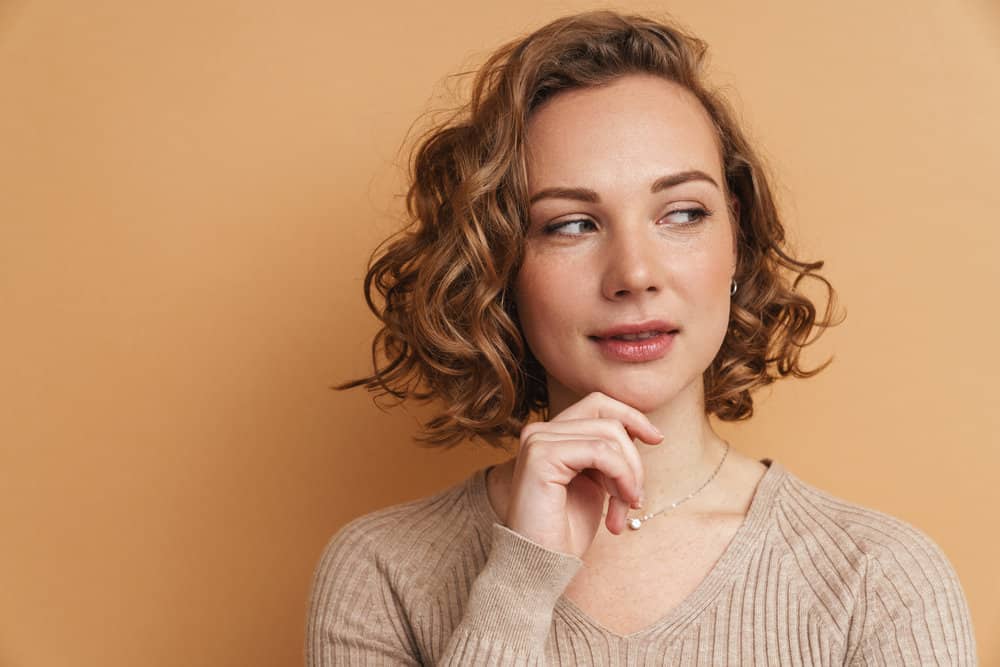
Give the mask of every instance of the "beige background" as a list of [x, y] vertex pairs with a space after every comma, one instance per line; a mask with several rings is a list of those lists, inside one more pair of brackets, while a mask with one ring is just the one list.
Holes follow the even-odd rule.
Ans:
[[[475, 446], [448, 453], [420, 450], [409, 443], [423, 408], [382, 414], [362, 391], [335, 393], [326, 386], [365, 372], [374, 321], [364, 306], [360, 284], [369, 252], [396, 224], [400, 172], [397, 152], [413, 120], [446, 97], [445, 75], [474, 66], [501, 42], [588, 3], [511, 0], [501, 3], [174, 2], [6, 2], [0, 4], [0, 664], [12, 667], [63, 665], [293, 665], [301, 662], [307, 593], [313, 568], [326, 541], [348, 519], [378, 507], [428, 494], [501, 457]], [[1000, 7], [984, 0], [810, 3], [683, 0], [671, 3], [614, 5], [620, 9], [668, 10], [712, 44], [714, 79], [735, 89], [736, 105], [773, 166], [791, 237], [803, 259], [823, 259], [849, 316], [806, 357], [814, 364], [835, 353], [835, 363], [816, 379], [784, 382], [759, 395], [757, 417], [722, 433], [750, 455], [775, 457], [806, 482], [912, 522], [938, 542], [954, 564], [970, 602], [983, 664], [1000, 665], [1000, 547], [995, 510], [1000, 505], [996, 328], [1000, 139]]]

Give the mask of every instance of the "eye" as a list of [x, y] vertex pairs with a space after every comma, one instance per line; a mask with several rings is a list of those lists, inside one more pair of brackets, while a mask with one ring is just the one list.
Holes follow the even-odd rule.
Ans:
[[667, 217], [678, 215], [688, 216], [688, 220], [679, 222], [681, 226], [696, 224], [705, 218], [711, 216], [711, 211], [700, 207], [695, 207], [673, 211], [667, 214]]
[[[593, 221], [586, 219], [575, 219], [547, 225], [544, 229], [544, 234], [554, 234], [571, 236], [580, 234], [578, 226], [587, 225], [593, 226]], [[577, 232], [565, 230], [578, 228]]]

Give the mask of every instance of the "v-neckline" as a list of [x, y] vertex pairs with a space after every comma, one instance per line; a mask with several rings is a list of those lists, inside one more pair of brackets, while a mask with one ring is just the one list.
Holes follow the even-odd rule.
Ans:
[[[748, 558], [753, 545], [763, 534], [774, 498], [787, 471], [779, 462], [767, 458], [759, 460], [768, 467], [758, 483], [744, 519], [723, 552], [707, 574], [690, 594], [664, 616], [646, 627], [623, 636], [611, 630], [596, 620], [563, 595], [557, 599], [554, 612], [585, 624], [600, 633], [619, 641], [630, 641], [654, 633], [661, 633], [675, 628], [701, 612], [710, 602], [716, 598], [724, 586], [732, 583], [732, 576]], [[470, 479], [468, 487], [475, 508], [482, 518], [489, 522], [486, 527], [490, 528], [493, 523], [502, 523], [489, 501], [486, 480], [487, 473], [492, 466], [479, 469]]]

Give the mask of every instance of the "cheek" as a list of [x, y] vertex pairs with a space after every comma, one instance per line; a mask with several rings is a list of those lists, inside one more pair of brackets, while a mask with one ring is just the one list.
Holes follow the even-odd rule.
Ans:
[[730, 294], [731, 265], [726, 254], [714, 249], [690, 260], [676, 275], [679, 280], [676, 284], [676, 288], [681, 295], [689, 325], [700, 330], [704, 337], [702, 341], [707, 345], [721, 344], [729, 321], [731, 301]]
[[548, 297], [546, 288], [550, 283], [553, 277], [548, 275], [541, 264], [526, 259], [523, 264], [516, 278], [514, 292], [515, 302], [522, 328], [526, 336], [531, 337], [534, 332], [546, 325], [538, 319], [550, 310], [546, 307]]
[[720, 345], [728, 328], [731, 306], [730, 288], [732, 267], [728, 261], [729, 255], [720, 254], [704, 266], [698, 285], [698, 303], [703, 304], [698, 309], [708, 338], [713, 346]]
[[557, 261], [550, 258], [536, 258], [526, 257], [514, 283], [514, 298], [522, 331], [530, 348], [539, 359], [545, 355], [545, 346], [568, 327], [572, 328], [579, 319], [575, 314], [584, 302], [579, 291], [583, 288], [579, 281], [567, 279], [566, 268]]
[[694, 266], [692, 268], [697, 272], [702, 288], [715, 293], [720, 286], [729, 284], [734, 267], [734, 258], [731, 234], [726, 229], [726, 233], [720, 233], [702, 248], [700, 252], [692, 258]]
[[537, 297], [533, 292], [532, 287], [537, 284], [537, 277], [529, 261], [525, 260], [515, 279], [513, 293], [515, 306], [522, 331], [529, 342], [529, 347], [533, 328], [535, 324], [535, 314]]
[[728, 248], [723, 248], [721, 244], [713, 241], [712, 243], [704, 243], [699, 246], [692, 246], [670, 253], [665, 261], [668, 275], [666, 288], [669, 290], [672, 286], [683, 292], [686, 298], [695, 302], [702, 301], [708, 296], [718, 294], [721, 285], [728, 284], [731, 269]]

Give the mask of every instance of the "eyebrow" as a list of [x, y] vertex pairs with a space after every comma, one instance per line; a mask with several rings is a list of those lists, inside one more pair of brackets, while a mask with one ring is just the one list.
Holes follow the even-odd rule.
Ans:
[[[544, 189], [531, 196], [529, 200], [529, 206], [542, 199], [548, 198], [569, 199], [593, 203], [600, 203], [600, 196], [593, 190], [585, 188], [574, 188], [554, 187]], [[718, 183], [708, 174], [699, 170], [688, 170], [661, 177], [654, 182], [649, 190], [651, 194], [686, 182], [698, 180], [707, 181], [719, 189]]]

